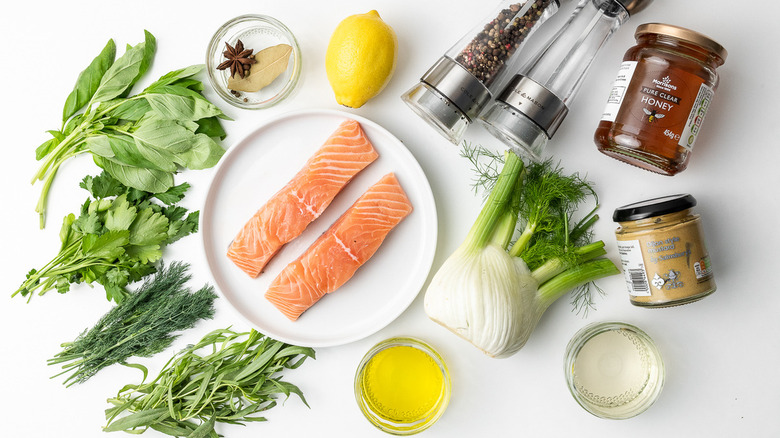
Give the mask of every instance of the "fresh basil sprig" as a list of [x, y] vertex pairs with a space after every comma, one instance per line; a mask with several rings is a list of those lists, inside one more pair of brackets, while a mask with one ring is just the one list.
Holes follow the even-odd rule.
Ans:
[[202, 70], [203, 65], [195, 65], [167, 73], [138, 94], [130, 96], [131, 89], [146, 72], [151, 64], [156, 48], [156, 40], [152, 34], [145, 30], [145, 41], [135, 46], [129, 46], [123, 55], [115, 60], [116, 49], [112, 39], [101, 52], [80, 75], [63, 108], [63, 121], [60, 129], [47, 131], [53, 136], [36, 149], [36, 159], [43, 163], [31, 182], [43, 181], [42, 190], [36, 209], [40, 216], [41, 228], [45, 223], [45, 212], [48, 192], [59, 167], [69, 158], [84, 153], [91, 153], [96, 164], [104, 169], [124, 185], [150, 193], [162, 193], [174, 186], [173, 176], [180, 168], [205, 169], [215, 165], [225, 151], [215, 140], [226, 137], [219, 119], [230, 120], [221, 110], [202, 95], [203, 84], [193, 77]]

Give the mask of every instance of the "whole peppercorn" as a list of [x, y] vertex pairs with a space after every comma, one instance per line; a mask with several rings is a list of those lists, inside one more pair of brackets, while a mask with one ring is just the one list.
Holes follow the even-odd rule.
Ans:
[[491, 82], [496, 78], [506, 62], [520, 46], [540, 18], [543, 12], [550, 4], [552, 0], [522, 0], [500, 11], [496, 18], [486, 23], [482, 29], [472, 40], [456, 57], [455, 61], [459, 63], [486, 86], [490, 86]]

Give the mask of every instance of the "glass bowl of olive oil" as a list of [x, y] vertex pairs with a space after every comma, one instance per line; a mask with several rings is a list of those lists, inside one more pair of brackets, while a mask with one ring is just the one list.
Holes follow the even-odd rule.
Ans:
[[609, 419], [625, 419], [633, 417], [643, 412], [653, 404], [660, 394], [664, 383], [665, 371], [663, 360], [655, 344], [647, 334], [635, 326], [619, 322], [602, 322], [588, 325], [574, 335], [567, 347], [564, 363], [565, 376], [570, 391], [575, 399], [585, 410], [598, 417]]
[[451, 392], [450, 376], [445, 363], [439, 353], [422, 340], [410, 337], [394, 337], [378, 343], [365, 354], [356, 371], [354, 389], [357, 402], [365, 417], [375, 426], [385, 432], [396, 435], [411, 435], [427, 429], [439, 419], [447, 407]]

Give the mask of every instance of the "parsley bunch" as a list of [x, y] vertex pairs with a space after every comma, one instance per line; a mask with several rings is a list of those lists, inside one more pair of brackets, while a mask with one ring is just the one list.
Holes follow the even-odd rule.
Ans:
[[[68, 292], [72, 283], [98, 283], [104, 286], [108, 300], [120, 302], [129, 294], [124, 287], [156, 271], [155, 263], [161, 258], [163, 247], [198, 230], [198, 211], [188, 213], [186, 209], [176, 205], [184, 196], [190, 184], [184, 183], [173, 187], [162, 193], [155, 194], [127, 187], [105, 172], [96, 177], [86, 176], [79, 185], [91, 193], [93, 199], [89, 199], [82, 205], [80, 215], [70, 214], [64, 218], [60, 234], [62, 244], [58, 255], [39, 270], [33, 269], [27, 274], [27, 278], [11, 296], [19, 294], [31, 298], [34, 293], [41, 295], [55, 288], [60, 293]], [[153, 202], [154, 197], [165, 205]]]

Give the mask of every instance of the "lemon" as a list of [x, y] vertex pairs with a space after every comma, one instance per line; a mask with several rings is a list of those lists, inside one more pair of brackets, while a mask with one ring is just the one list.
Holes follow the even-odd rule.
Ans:
[[384, 22], [376, 11], [373, 10], [365, 14], [352, 15], [344, 19], [336, 28], [329, 42], [326, 54], [326, 68], [327, 76], [338, 103], [353, 108], [358, 108], [382, 91], [389, 81], [395, 69], [397, 54], [397, 38], [392, 28]]

